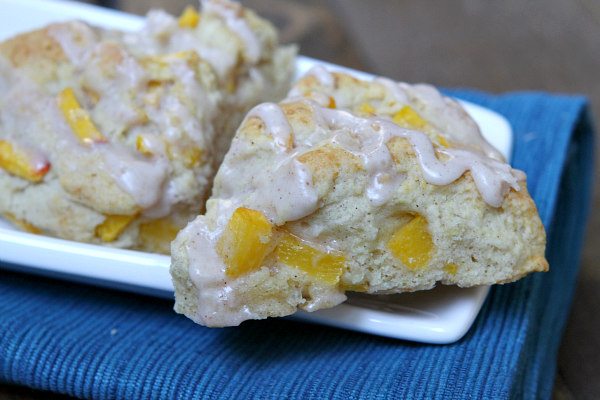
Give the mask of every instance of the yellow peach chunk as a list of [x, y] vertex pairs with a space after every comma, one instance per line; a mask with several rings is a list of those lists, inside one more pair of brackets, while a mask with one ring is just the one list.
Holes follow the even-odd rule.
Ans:
[[30, 223], [22, 219], [19, 219], [15, 217], [12, 213], [3, 213], [2, 216], [7, 220], [24, 231], [35, 234], [41, 234], [42, 230]]
[[184, 9], [178, 20], [179, 27], [184, 28], [195, 28], [198, 24], [200, 19], [200, 15], [193, 6], [189, 5]]
[[449, 273], [451, 275], [456, 275], [458, 268], [458, 266], [454, 263], [447, 263], [443, 268], [445, 272]]
[[152, 249], [157, 252], [164, 253], [169, 253], [170, 244], [175, 238], [180, 229], [177, 225], [176, 225], [168, 218], [162, 218], [160, 219], [151, 221], [141, 224], [139, 228], [139, 235], [141, 244], [144, 249]]
[[184, 50], [176, 52], [158, 56], [163, 62], [170, 63], [177, 60], [196, 61], [200, 58], [195, 50]]
[[218, 254], [224, 262], [226, 266], [226, 275], [235, 278], [241, 276], [259, 268], [272, 247], [270, 243], [273, 233], [273, 227], [266, 217], [259, 211], [241, 207], [235, 210], [224, 231], [217, 244], [216, 250]]
[[192, 62], [197, 61], [200, 59], [196, 51], [192, 50], [184, 50], [180, 51], [147, 56], [141, 59], [141, 62], [148, 70], [150, 78], [147, 84], [152, 87], [156, 87], [160, 86], [165, 77], [163, 75], [168, 72], [168, 79], [172, 79], [171, 72], [165, 69], [172, 63], [176, 61], [185, 61]]
[[136, 217], [136, 215], [108, 215], [102, 223], [95, 227], [95, 235], [105, 242], [114, 242]]
[[328, 108], [332, 109], [336, 109], [337, 107], [336, 101], [334, 97], [330, 96], [329, 95], [329, 99]]
[[291, 267], [299, 269], [329, 285], [335, 285], [339, 282], [340, 278], [343, 273], [345, 264], [345, 258], [340, 252], [324, 252], [313, 247], [302, 241], [298, 238], [288, 233], [283, 235], [276, 249], [277, 253], [278, 261]]
[[450, 147], [450, 145], [447, 140], [443, 135], [437, 135], [438, 143], [444, 147]]
[[376, 111], [375, 110], [375, 109], [371, 104], [367, 103], [362, 103], [358, 108], [359, 113], [369, 115], [374, 115]]
[[99, 132], [92, 121], [88, 112], [82, 108], [77, 99], [74, 92], [71, 88], [67, 88], [58, 94], [58, 106], [68, 124], [74, 133], [82, 143], [89, 144], [96, 142], [105, 142], [106, 138]]
[[27, 154], [16, 146], [5, 140], [0, 140], [0, 168], [13, 175], [34, 182], [40, 182], [50, 169], [50, 164], [48, 161], [44, 160], [38, 163], [33, 162]]
[[185, 166], [189, 168], [195, 167], [201, 165], [203, 160], [203, 152], [201, 148], [195, 146], [191, 146], [183, 149], [181, 155]]
[[142, 135], [138, 135], [136, 138], [136, 147], [137, 151], [146, 156], [152, 156], [153, 154], [146, 142], [146, 141]]
[[188, 143], [182, 143], [178, 146], [174, 146], [167, 144], [167, 154], [170, 160], [176, 161], [177, 160], [181, 161], [187, 168], [191, 168], [196, 167], [203, 164], [204, 160], [204, 154], [203, 149], [191, 143], [187, 142]]
[[410, 269], [416, 269], [424, 267], [428, 264], [434, 247], [432, 239], [428, 229], [428, 223], [426, 219], [420, 215], [416, 215], [411, 221], [396, 231], [388, 242], [387, 246], [391, 253], [405, 265]]
[[427, 121], [422, 118], [414, 109], [409, 106], [404, 106], [401, 110], [394, 114], [392, 118], [393, 122], [402, 127], [409, 129], [422, 130], [428, 125]]

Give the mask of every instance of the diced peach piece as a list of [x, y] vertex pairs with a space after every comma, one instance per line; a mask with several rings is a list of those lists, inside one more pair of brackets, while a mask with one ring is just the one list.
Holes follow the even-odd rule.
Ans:
[[184, 28], [195, 28], [198, 24], [200, 19], [200, 15], [193, 6], [189, 5], [184, 9], [178, 20], [179, 27]]
[[358, 110], [361, 114], [372, 115], [376, 114], [375, 113], [375, 109], [371, 104], [367, 103], [363, 103], [359, 106]]
[[2, 214], [2, 216], [14, 225], [27, 232], [35, 234], [41, 234], [42, 230], [30, 223], [24, 220], [16, 218], [12, 213], [6, 213]]
[[142, 154], [146, 156], [152, 156], [153, 154], [142, 135], [138, 135], [136, 138], [136, 149]]
[[287, 233], [283, 235], [277, 247], [277, 257], [280, 262], [287, 265], [301, 270], [323, 282], [329, 285], [335, 285], [339, 282], [340, 278], [343, 273], [345, 264], [345, 258], [340, 252], [324, 252], [309, 245], [293, 235]]
[[96, 142], [106, 142], [107, 140], [97, 129], [86, 110], [82, 108], [77, 99], [74, 92], [71, 88], [67, 88], [58, 94], [58, 105], [65, 119], [74, 133], [82, 143], [89, 144]]
[[170, 72], [167, 77], [162, 76], [168, 71], [163, 70], [175, 61], [187, 61], [191, 62], [198, 61], [199, 57], [196, 51], [192, 50], [184, 50], [170, 53], [146, 56], [141, 61], [148, 70], [151, 78], [148, 82], [149, 86], [153, 87], [157, 87], [162, 84], [163, 78], [172, 79]]
[[394, 114], [392, 118], [393, 122], [402, 127], [409, 129], [422, 130], [428, 125], [427, 121], [422, 118], [412, 107], [408, 106], [404, 106], [401, 110]]
[[168, 218], [162, 218], [160, 219], [147, 222], [140, 225], [139, 232], [140, 241], [145, 249], [153, 249], [158, 252], [168, 253], [170, 244], [175, 238], [180, 229], [177, 225], [176, 225]]
[[392, 254], [410, 269], [416, 269], [424, 267], [428, 264], [434, 247], [432, 239], [428, 229], [428, 223], [426, 219], [420, 215], [416, 215], [411, 221], [397, 230], [392, 236], [387, 245]]
[[178, 60], [187, 60], [191, 61], [199, 59], [198, 53], [193, 50], [184, 50], [157, 56], [161, 61], [168, 63]]
[[202, 164], [204, 160], [204, 154], [203, 149], [193, 144], [188, 144], [185, 146], [172, 146], [167, 143], [167, 154], [170, 160], [178, 160], [182, 161], [184, 165], [188, 168], [192, 168], [198, 166]]
[[334, 97], [333, 96], [329, 96], [329, 99], [328, 108], [332, 109], [336, 109], [337, 107], [336, 101]]
[[183, 161], [185, 166], [189, 168], [195, 167], [201, 164], [203, 159], [203, 154], [202, 149], [196, 146], [191, 146], [183, 149], [182, 154]]
[[96, 236], [100, 238], [103, 242], [112, 242], [118, 239], [121, 234], [129, 225], [136, 217], [136, 215], [108, 215], [105, 219], [100, 225], [96, 226], [95, 231]]
[[50, 163], [46, 160], [41, 160], [40, 162], [36, 162], [30, 158], [28, 154], [6, 140], [0, 140], [0, 168], [2, 168], [9, 173], [32, 182], [40, 182], [50, 169]]
[[241, 276], [259, 268], [272, 247], [270, 243], [273, 233], [273, 227], [266, 217], [259, 211], [241, 207], [236, 209], [217, 244], [217, 252], [224, 262], [226, 266], [226, 275], [235, 278]]
[[450, 145], [447, 140], [443, 135], [437, 135], [438, 143], [444, 147], [450, 147]]

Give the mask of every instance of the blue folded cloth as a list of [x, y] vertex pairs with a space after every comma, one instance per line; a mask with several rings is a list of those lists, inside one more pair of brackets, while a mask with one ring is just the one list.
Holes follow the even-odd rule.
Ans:
[[553, 384], [557, 351], [573, 295], [591, 194], [593, 154], [593, 132], [584, 98], [533, 93], [517, 93], [498, 96], [476, 92], [455, 90], [448, 93], [495, 110], [510, 119], [515, 135], [513, 165], [528, 174], [528, 185], [548, 232], [547, 256], [551, 270], [544, 274], [535, 274], [516, 283], [494, 287], [472, 329], [461, 341], [451, 345], [423, 345], [284, 320], [250, 321], [237, 328], [206, 329], [173, 312], [171, 302], [36, 277], [0, 270], [0, 380], [81, 397], [101, 399], [182, 398], [317, 398], [340, 399], [373, 398], [431, 399], [488, 398], [550, 398]]

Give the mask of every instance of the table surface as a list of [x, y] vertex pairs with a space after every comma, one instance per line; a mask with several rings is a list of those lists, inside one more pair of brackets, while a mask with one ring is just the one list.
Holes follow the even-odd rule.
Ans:
[[[374, 0], [367, 2], [360, 0], [247, 0], [241, 1], [274, 22], [281, 30], [282, 41], [300, 43], [302, 54], [409, 82], [426, 82], [449, 87], [471, 87], [494, 92], [514, 90], [539, 90], [567, 93], [583, 93], [591, 99], [594, 117], [600, 117], [600, 47], [600, 2], [596, 0], [544, 0], [491, 2], [483, 0], [469, 0], [454, 2]], [[571, 314], [560, 351], [554, 397], [560, 399], [600, 399], [600, 334], [600, 321], [594, 316], [600, 309], [600, 272], [595, 261], [600, 260], [600, 214], [591, 213], [579, 280]], [[129, 0], [107, 0], [102, 4], [142, 15], [150, 8], [163, 8], [172, 13], [178, 14], [190, 0], [155, 0], [140, 2]], [[12, 386], [0, 386], [0, 399], [56, 399], [64, 397]], [[600, 197], [596, 189], [593, 206], [597, 205]], [[600, 175], [595, 173], [596, 184]]]

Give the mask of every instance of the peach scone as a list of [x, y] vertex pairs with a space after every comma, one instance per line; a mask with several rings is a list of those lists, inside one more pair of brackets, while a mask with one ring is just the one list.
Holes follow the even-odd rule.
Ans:
[[[241, 119], [240, 113], [264, 98], [287, 90], [293, 71], [294, 49], [277, 48], [277, 37], [270, 24], [231, 2], [207, 1], [205, 7], [230, 7], [239, 13], [232, 16], [204, 17], [192, 27], [189, 9], [175, 25], [181, 33], [198, 29], [204, 24], [218, 25], [212, 44], [216, 50], [221, 46], [240, 58], [247, 43], [232, 38], [243, 26], [245, 35], [257, 41], [255, 65], [229, 71], [227, 77], [241, 84], [230, 92], [224, 86], [218, 69], [193, 47], [165, 47], [163, 51], [141, 52], [124, 39], [132, 35], [92, 27], [81, 22], [70, 22], [50, 25], [42, 29], [17, 36], [0, 44], [0, 214], [18, 226], [29, 231], [79, 241], [168, 253], [171, 241], [181, 227], [203, 210], [216, 169], [235, 131], [230, 124]], [[238, 93], [255, 81], [249, 75], [258, 76], [264, 86], [252, 85], [253, 97]], [[228, 39], [220, 42], [228, 25], [225, 20], [232, 21]], [[232, 50], [228, 40], [237, 42]]]
[[289, 315], [299, 309], [313, 311], [343, 303], [347, 291], [384, 294], [430, 289], [438, 283], [465, 287], [514, 281], [533, 271], [545, 271], [549, 267], [544, 257], [545, 233], [534, 204], [527, 191], [525, 173], [511, 168], [481, 135], [476, 124], [456, 102], [443, 96], [431, 86], [399, 83], [379, 78], [368, 82], [317, 67], [297, 83], [287, 99], [278, 104], [264, 103], [254, 108], [243, 121], [216, 176], [207, 211], [182, 230], [173, 243], [171, 272], [176, 290], [176, 311], [205, 326], [232, 326], [246, 320]]

